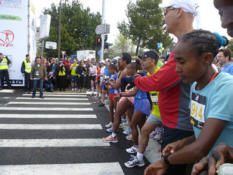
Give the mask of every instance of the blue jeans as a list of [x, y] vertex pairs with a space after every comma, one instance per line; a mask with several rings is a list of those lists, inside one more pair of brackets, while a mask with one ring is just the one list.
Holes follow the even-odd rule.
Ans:
[[43, 96], [43, 78], [37, 80], [33, 80], [33, 91], [32, 96], [35, 96], [37, 87], [37, 83], [39, 82], [40, 96]]

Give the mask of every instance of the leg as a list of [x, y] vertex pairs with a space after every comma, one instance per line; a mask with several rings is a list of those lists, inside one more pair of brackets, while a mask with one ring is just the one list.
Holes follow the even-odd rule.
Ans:
[[6, 70], [5, 73], [5, 79], [7, 83], [8, 88], [11, 88], [11, 84], [10, 83], [8, 70]]
[[130, 125], [130, 127], [132, 130], [132, 137], [134, 144], [134, 145], [138, 145], [138, 131], [137, 126], [138, 124], [142, 125], [143, 122], [145, 122], [146, 115], [142, 113], [142, 112], [138, 110], [139, 111], [134, 112]]
[[34, 97], [36, 93], [37, 85], [37, 80], [33, 80], [33, 91], [32, 96]]
[[112, 100], [109, 100], [109, 104], [110, 118], [110, 122], [114, 123], [113, 122], [114, 110], [114, 104]]
[[43, 97], [43, 79], [42, 77], [39, 81], [38, 79], [39, 83], [40, 95], [40, 97]]
[[2, 90], [4, 86], [3, 82], [4, 84], [4, 80], [3, 77], [4, 79], [3, 75], [3, 71], [1, 69], [0, 74], [0, 81], [1, 87], [0, 87]]

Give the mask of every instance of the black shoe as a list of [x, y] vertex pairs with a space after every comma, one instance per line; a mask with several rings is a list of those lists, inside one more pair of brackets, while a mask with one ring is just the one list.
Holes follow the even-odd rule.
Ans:
[[100, 107], [104, 107], [105, 105], [105, 104], [101, 102], [98, 106]]
[[44, 96], [40, 96], [40, 98], [44, 98]]
[[35, 98], [35, 95], [32, 95], [32, 98]]

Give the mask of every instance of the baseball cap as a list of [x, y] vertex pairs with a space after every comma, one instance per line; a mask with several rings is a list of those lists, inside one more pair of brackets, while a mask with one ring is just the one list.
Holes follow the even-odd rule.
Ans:
[[193, 14], [193, 16], [195, 16], [199, 13], [198, 12], [197, 10], [199, 6], [198, 3], [194, 0], [163, 0], [163, 3], [158, 6], [161, 8], [173, 7], [176, 8], [181, 8], [186, 12]]
[[148, 51], [144, 53], [138, 58], [142, 59], [147, 58], [149, 57], [154, 59], [157, 60], [159, 59], [159, 55], [154, 51]]

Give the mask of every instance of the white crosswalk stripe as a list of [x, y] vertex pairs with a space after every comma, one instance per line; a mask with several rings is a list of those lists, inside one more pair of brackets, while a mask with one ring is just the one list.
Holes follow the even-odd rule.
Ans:
[[63, 164], [43, 165], [6, 165], [0, 166], [0, 169], [1, 175], [124, 175], [124, 174], [119, 163], [118, 162], [114, 162], [112, 163], [98, 163], [68, 164]]
[[[0, 133], [9, 134], [0, 139], [0, 149], [9, 150], [13, 153], [15, 160], [18, 160], [17, 151], [21, 152], [22, 151], [28, 154], [20, 157], [27, 162], [14, 163], [14, 160], [10, 161], [15, 165], [8, 164], [0, 165], [0, 175], [88, 175], [124, 175], [124, 173], [119, 162], [114, 161], [110, 162], [105, 160], [103, 155], [99, 154], [96, 155], [101, 156], [101, 162], [95, 163], [91, 160], [87, 160], [81, 158], [83, 156], [92, 157], [93, 151], [96, 149], [110, 150], [110, 144], [103, 141], [102, 137], [105, 136], [105, 132], [102, 136], [95, 137], [95, 133], [104, 130], [101, 124], [97, 123], [99, 119], [87, 98], [86, 93], [81, 94], [79, 93], [44, 93], [45, 98], [30, 98], [31, 94], [23, 94], [23, 96], [15, 98], [11, 97], [11, 101], [6, 102], [6, 105], [0, 107], [0, 120], [4, 122], [0, 124]], [[50, 159], [54, 161], [51, 161], [42, 160], [46, 154], [50, 155], [69, 154], [67, 153], [75, 154], [75, 157], [70, 160], [60, 162], [60, 159]], [[32, 156], [35, 154], [41, 156], [42, 161], [38, 161], [38, 163], [26, 161], [28, 157]], [[86, 151], [85, 156], [82, 154], [82, 150]], [[41, 159], [36, 157], [32, 159]], [[92, 153], [89, 152], [91, 148]], [[26, 152], [30, 149], [29, 153]], [[45, 151], [40, 153], [41, 150]], [[87, 135], [81, 133], [87, 133]], [[83, 160], [83, 163], [79, 161]]]
[[77, 102], [65, 102], [67, 103], [61, 102], [32, 102], [34, 103], [30, 102], [26, 101], [28, 102], [16, 101], [14, 102], [10, 102], [7, 104], [17, 104], [32, 105], [64, 105], [62, 106], [67, 105], [91, 105], [91, 103], [87, 103], [83, 102], [85, 103]]
[[0, 90], [0, 93], [14, 93], [14, 90], [12, 89], [2, 89], [4, 90]]
[[34, 118], [36, 119], [43, 118], [41, 119], [50, 118], [60, 119], [63, 118], [68, 119], [68, 118], [85, 119], [95, 119], [98, 117], [95, 115], [83, 115], [71, 114], [73, 115], [69, 114], [64, 114], [66, 115], [59, 114], [53, 115], [55, 114], [45, 114], [47, 115], [43, 114], [0, 114], [0, 118], [32, 118], [30, 119]]

